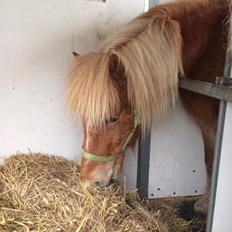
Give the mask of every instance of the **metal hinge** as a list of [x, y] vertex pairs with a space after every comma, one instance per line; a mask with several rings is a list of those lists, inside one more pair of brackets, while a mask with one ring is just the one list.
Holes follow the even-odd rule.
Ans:
[[232, 87], [232, 78], [229, 78], [221, 76], [217, 76], [215, 82], [215, 84], [220, 85], [231, 87], [230, 86]]

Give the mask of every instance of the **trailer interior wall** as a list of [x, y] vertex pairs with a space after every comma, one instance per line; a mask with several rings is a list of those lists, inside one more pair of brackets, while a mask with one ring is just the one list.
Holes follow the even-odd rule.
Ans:
[[[144, 10], [146, 1], [140, 0], [131, 1], [127, 0], [111, 0], [106, 2], [91, 0], [43, 0], [39, 1], [33, 0], [23, 0], [19, 1], [7, 0], [0, 0], [1, 7], [0, 12], [1, 17], [0, 24], [0, 123], [0, 155], [1, 159], [17, 152], [40, 152], [61, 155], [69, 159], [80, 160], [81, 148], [83, 138], [82, 125], [67, 110], [65, 102], [65, 82], [71, 66], [71, 53], [74, 49], [81, 53], [95, 49], [98, 42], [108, 35], [116, 31], [124, 24], [139, 14]], [[196, 126], [189, 119], [180, 107], [177, 111], [165, 121], [153, 127], [150, 172], [150, 193], [157, 197], [173, 195], [173, 191], [178, 195], [192, 194], [196, 189], [199, 194], [203, 192], [205, 180], [203, 149], [200, 133]], [[137, 156], [128, 153], [124, 168], [124, 173], [127, 177], [127, 186], [135, 187], [136, 179]], [[161, 191], [157, 191], [157, 186], [161, 186]], [[195, 168], [196, 172], [192, 173]]]

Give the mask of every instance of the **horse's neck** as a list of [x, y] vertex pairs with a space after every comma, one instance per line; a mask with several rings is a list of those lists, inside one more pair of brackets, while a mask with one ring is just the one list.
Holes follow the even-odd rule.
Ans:
[[197, 66], [208, 65], [210, 59], [215, 62], [219, 61], [217, 67], [214, 67], [209, 78], [203, 81], [212, 81], [212, 75], [218, 73], [222, 74], [220, 69], [223, 69], [227, 39], [226, 20], [229, 10], [229, 1], [225, 0], [192, 0], [186, 1], [182, 1], [160, 5], [151, 9], [152, 10], [139, 17], [146, 18], [152, 17], [156, 15], [160, 17], [167, 17], [179, 22], [181, 29], [181, 34], [183, 42], [183, 65], [185, 74], [190, 77], [196, 79], [198, 78], [203, 79], [199, 77], [199, 73], [205, 74], [201, 71], [206, 68], [201, 67], [196, 69]]
[[[185, 74], [190, 77], [194, 79], [199, 79], [210, 82], [214, 81], [215, 75], [222, 75], [224, 63], [226, 47], [227, 43], [227, 26], [225, 22], [228, 14], [228, 4], [217, 4], [219, 5], [213, 8], [208, 8], [208, 11], [205, 12], [201, 9], [185, 14], [180, 18], [178, 20], [181, 26], [181, 31], [183, 42], [183, 62]], [[211, 68], [211, 75], [206, 76], [208, 75], [207, 69]], [[216, 61], [219, 64], [215, 65]]]

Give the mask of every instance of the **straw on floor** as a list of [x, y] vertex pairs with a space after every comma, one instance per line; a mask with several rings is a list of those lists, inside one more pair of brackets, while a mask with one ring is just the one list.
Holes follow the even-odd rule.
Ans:
[[178, 231], [176, 232], [189, 231], [190, 223], [178, 217], [174, 208], [163, 207], [158, 209], [150, 209], [146, 201], [141, 202], [134, 191], [125, 193], [120, 186], [116, 184], [104, 189], [92, 189], [85, 186], [79, 179], [79, 167], [74, 162], [68, 161], [62, 158], [40, 154], [18, 154], [6, 160], [3, 166], [0, 167], [0, 232], [27, 232], [31, 231], [38, 232], [49, 231], [80, 232], [124, 232], [128, 231], [133, 232], [161, 232]]

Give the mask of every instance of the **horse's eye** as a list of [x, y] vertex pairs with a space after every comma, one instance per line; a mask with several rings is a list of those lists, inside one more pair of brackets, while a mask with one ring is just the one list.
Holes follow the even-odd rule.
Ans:
[[106, 124], [110, 124], [114, 123], [119, 119], [115, 117], [111, 117], [107, 119], [106, 120]]

